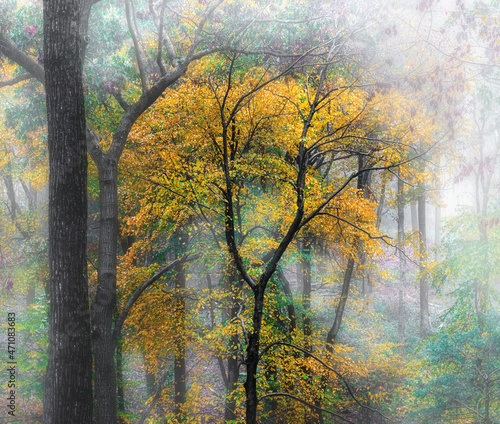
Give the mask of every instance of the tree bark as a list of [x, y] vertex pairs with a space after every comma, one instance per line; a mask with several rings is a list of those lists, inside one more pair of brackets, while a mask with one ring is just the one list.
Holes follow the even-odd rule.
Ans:
[[326, 344], [327, 350], [331, 352], [333, 351], [333, 345], [337, 337], [342, 322], [345, 306], [348, 298], [349, 290], [355, 263], [354, 258], [350, 257], [348, 260], [344, 276], [341, 294], [338, 306], [337, 305], [334, 322], [327, 335]]
[[[185, 264], [178, 262], [175, 267], [175, 304], [174, 308], [176, 318], [175, 333], [176, 331], [174, 363], [174, 413], [178, 421], [181, 422], [185, 420], [185, 413], [184, 408], [187, 393], [186, 386], [186, 347], [185, 338], [186, 326], [185, 322], [186, 314], [186, 302], [185, 297], [186, 281]], [[188, 233], [182, 229], [178, 229], [173, 235], [174, 241], [174, 251], [176, 256], [183, 256], [186, 252], [189, 239]]]
[[[311, 306], [312, 284], [311, 262], [312, 246], [311, 237], [305, 236], [301, 244], [300, 275], [302, 282], [302, 289], [303, 324], [304, 344], [304, 350], [311, 353], [313, 348], [312, 337]], [[304, 424], [314, 424], [318, 422], [317, 412], [312, 408], [305, 408]], [[303, 372], [312, 383], [313, 376], [309, 367], [304, 364]], [[314, 396], [314, 403], [317, 404], [321, 401], [321, 397]], [[305, 359], [311, 356], [304, 352], [304, 359]]]
[[87, 278], [86, 248], [87, 216], [87, 160], [85, 118], [79, 22], [80, 1], [75, 0], [44, 0], [44, 48], [48, 129], [49, 171], [49, 287], [50, 299], [49, 322], [49, 354], [45, 385], [43, 419], [44, 424], [88, 424], [92, 422], [92, 363]]
[[265, 284], [258, 284], [254, 289], [254, 301], [253, 324], [252, 330], [249, 336], [249, 340], [246, 354], [247, 374], [247, 378], [244, 384], [246, 395], [246, 424], [257, 424], [257, 408], [258, 404], [257, 387], [257, 371], [259, 359], [260, 339], [260, 335], [262, 323], [264, 304]]
[[[311, 302], [312, 286], [311, 263], [311, 254], [312, 250], [311, 245], [311, 240], [306, 236], [301, 245], [301, 257], [300, 264], [301, 272], [300, 274], [303, 288], [302, 295], [303, 318], [304, 348], [305, 350], [310, 351], [312, 350], [312, 327], [310, 314]], [[307, 357], [306, 353], [304, 356]]]
[[[355, 262], [354, 254], [359, 255], [359, 239], [356, 235], [353, 245], [353, 255], [349, 256], [344, 276], [343, 283], [339, 303], [336, 309], [334, 322], [327, 335], [326, 343], [326, 347], [329, 352], [333, 352], [333, 345], [337, 337], [342, 321], [345, 307], [348, 298]], [[368, 195], [366, 188], [369, 184], [370, 178], [369, 171], [362, 173], [363, 170], [366, 164], [363, 155], [359, 154], [358, 157], [358, 172], [360, 172], [357, 179], [357, 188], [366, 199]]]
[[427, 258], [426, 235], [426, 226], [425, 195], [421, 193], [418, 197], [418, 223], [419, 227], [420, 257], [420, 273], [421, 271], [420, 280], [420, 333], [421, 337], [425, 337], [429, 334], [430, 328], [429, 301], [428, 299], [429, 293], [429, 285], [427, 272], [424, 267], [424, 263]]
[[116, 305], [116, 277], [118, 238], [118, 220], [117, 161], [104, 154], [96, 164], [98, 169], [100, 190], [99, 194], [100, 214], [98, 268], [98, 284], [96, 294], [92, 306], [92, 331], [94, 362], [95, 394], [97, 401], [95, 407], [95, 419], [97, 424], [117, 424], [117, 391], [116, 368], [114, 355], [116, 346], [116, 341], [113, 336], [113, 317]]
[[[118, 414], [125, 414], [125, 394], [123, 366], [123, 351], [122, 340], [120, 339], [117, 344], [116, 357], [117, 383], [117, 390]], [[120, 424], [124, 424], [126, 422], [122, 419], [118, 418]]]
[[382, 184], [381, 192], [378, 203], [377, 209], [377, 213], [376, 228], [379, 229], [381, 224], [384, 211], [385, 204], [386, 190], [387, 183], [385, 179], [383, 179]]
[[[238, 350], [239, 340], [238, 332], [234, 331], [229, 338], [229, 353], [227, 363], [227, 382], [225, 408], [224, 418], [227, 423], [238, 419], [235, 413], [236, 407], [236, 401], [235, 392], [239, 376]], [[237, 317], [240, 311], [240, 303], [239, 298], [242, 288], [243, 282], [239, 276], [234, 266], [234, 262], [231, 258], [228, 265], [229, 269], [226, 279], [226, 288], [231, 294], [231, 305], [227, 311], [227, 318], [231, 324]]]
[[413, 203], [410, 203], [410, 212], [412, 229], [417, 230], [419, 229], [418, 224], [418, 218], [417, 205], [415, 202], [411, 202]]
[[397, 195], [397, 214], [398, 234], [397, 239], [398, 243], [399, 269], [398, 305], [398, 342], [400, 345], [400, 352], [403, 357], [405, 352], [404, 346], [405, 336], [405, 311], [404, 298], [406, 279], [406, 262], [404, 252], [405, 221], [404, 206], [404, 195], [403, 191], [404, 187], [404, 181], [398, 176]]

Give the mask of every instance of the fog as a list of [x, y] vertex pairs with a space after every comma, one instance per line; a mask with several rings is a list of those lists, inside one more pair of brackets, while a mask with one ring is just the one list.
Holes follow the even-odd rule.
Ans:
[[[0, 0], [0, 292], [3, 371], [0, 422], [89, 423], [249, 423], [289, 424], [358, 423], [500, 423], [500, 292], [500, 13], [498, 1], [446, 0], [365, 1], [323, 0], [153, 0], [44, 1], [46, 9], [62, 5], [75, 13], [70, 26], [61, 24], [68, 15], [46, 14], [56, 25], [44, 24], [43, 5], [40, 0]], [[87, 128], [79, 140], [62, 137], [68, 122], [47, 113], [46, 94], [60, 112], [75, 104]], [[76, 193], [71, 184], [86, 171], [88, 180], [79, 188], [88, 205], [59, 208]], [[80, 217], [87, 229], [58, 239]], [[74, 49], [46, 49], [75, 38]], [[63, 70], [67, 61], [76, 64], [74, 76]], [[62, 278], [68, 268], [77, 269], [72, 277]], [[46, 84], [59, 71], [58, 84]], [[70, 96], [59, 95], [68, 84]]]

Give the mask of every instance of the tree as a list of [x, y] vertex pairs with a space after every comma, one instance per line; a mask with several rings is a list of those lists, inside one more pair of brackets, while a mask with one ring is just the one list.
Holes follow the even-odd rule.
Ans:
[[[387, 154], [395, 165], [407, 154], [398, 148], [390, 153], [376, 144], [384, 142], [384, 135], [399, 139], [409, 132], [399, 119], [407, 113], [403, 110], [396, 112], [388, 104], [400, 104], [397, 95], [387, 97], [388, 105], [381, 106], [387, 93], [376, 93], [374, 97], [346, 83], [337, 95], [334, 73], [322, 76], [320, 64], [312, 75], [306, 76], [308, 84], [301, 85], [301, 77], [282, 76], [271, 67], [250, 69], [246, 72], [239, 56], [219, 59], [221, 72], [215, 75], [196, 72], [161, 106], [165, 112], [155, 111], [156, 116], [166, 113], [174, 115], [178, 125], [169, 129], [158, 127], [153, 116], [144, 121], [137, 134], [137, 143], [144, 145], [145, 153], [161, 171], [141, 169], [138, 176], [159, 188], [153, 198], [176, 196], [190, 204], [193, 209], [213, 214], [223, 210], [225, 237], [235, 264], [239, 257], [241, 276], [244, 271], [256, 278], [267, 263], [294, 219], [290, 203], [296, 185], [286, 183], [295, 180], [297, 172], [307, 173], [308, 214], [310, 222], [316, 215], [336, 243], [347, 236], [347, 246], [341, 245], [352, 256], [352, 240], [362, 237], [368, 249], [370, 238], [377, 232], [371, 225], [369, 200], [358, 192], [365, 189], [349, 188], [335, 162], [345, 161], [347, 167], [356, 165], [354, 174], [347, 177], [348, 182], [379, 165], [384, 168], [392, 166], [384, 161]], [[254, 335], [248, 332], [246, 363], [255, 367], [247, 369], [247, 419], [255, 419], [258, 389], [254, 386], [260, 354], [248, 350], [258, 348], [258, 333], [269, 319], [265, 311], [270, 306], [264, 299], [266, 283], [273, 284], [271, 271], [265, 284], [251, 283], [253, 300], [248, 307], [254, 308]], [[306, 149], [313, 159], [297, 171], [298, 160], [293, 157], [298, 154], [301, 138], [311, 144]], [[145, 144], [159, 137], [169, 144], [169, 149], [159, 155]], [[413, 123], [423, 137], [430, 128], [425, 117], [420, 115]], [[379, 126], [374, 116], [387, 112], [391, 117], [389, 127]], [[196, 88], [197, 96], [192, 105], [186, 102], [186, 94]], [[306, 127], [312, 128], [310, 140], [302, 132]], [[291, 244], [298, 232], [296, 227], [287, 242]], [[337, 122], [341, 129], [330, 126], [327, 122]], [[368, 158], [360, 167], [359, 155]], [[335, 197], [340, 208], [329, 204]], [[161, 209], [155, 205], [151, 209], [156, 215]], [[326, 193], [330, 191], [337, 194], [330, 199]], [[366, 141], [366, 147], [358, 142], [359, 138]], [[177, 158], [183, 150], [184, 160]], [[227, 199], [229, 187], [232, 199]], [[319, 101], [313, 103], [316, 93]], [[231, 202], [233, 211], [227, 209]], [[315, 113], [307, 114], [316, 107]]]
[[82, 66], [82, 43], [80, 31], [80, 1], [48, 0], [44, 3], [44, 31], [45, 81], [47, 100], [47, 113], [50, 169], [49, 176], [49, 242], [50, 346], [44, 398], [44, 423], [89, 423], [92, 419], [92, 360], [90, 330], [90, 320], [86, 271], [87, 180], [86, 132]]

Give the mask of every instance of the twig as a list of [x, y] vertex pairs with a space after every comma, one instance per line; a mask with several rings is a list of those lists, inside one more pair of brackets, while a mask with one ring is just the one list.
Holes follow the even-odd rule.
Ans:
[[[349, 384], [345, 378], [337, 371], [333, 368], [328, 365], [323, 361], [312, 353], [293, 344], [285, 342], [278, 341], [272, 343], [265, 348], [260, 355], [261, 358], [268, 351], [273, 347], [279, 345], [287, 346], [300, 351], [306, 354], [310, 357], [314, 359], [327, 369], [332, 372], [342, 381], [346, 388], [349, 394], [355, 402], [361, 407], [369, 410], [373, 412], [378, 414], [386, 420], [392, 422], [391, 420], [379, 411], [375, 409], [365, 405], [360, 402], [354, 394]], [[314, 407], [313, 404], [309, 406]]]
[[266, 394], [258, 398], [258, 402], [262, 400], [269, 397], [288, 397], [298, 401], [306, 405], [319, 411], [328, 413], [348, 423], [353, 424], [358, 424], [332, 411], [319, 407], [300, 398], [294, 395], [288, 393], [278, 392], [272, 393]]
[[30, 74], [26, 73], [18, 76], [10, 80], [0, 82], [0, 88], [2, 88], [8, 86], [13, 86], [20, 82], [30, 79], [34, 78], [34, 76]]

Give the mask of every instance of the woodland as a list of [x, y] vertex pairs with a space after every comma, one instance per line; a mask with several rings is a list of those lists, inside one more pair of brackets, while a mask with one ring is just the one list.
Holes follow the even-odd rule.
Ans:
[[1, 382], [0, 423], [88, 424], [161, 423], [379, 424], [500, 423], [500, 90], [500, 1], [372, 0], [0, 0], [0, 261], [1, 349], [4, 366]]

